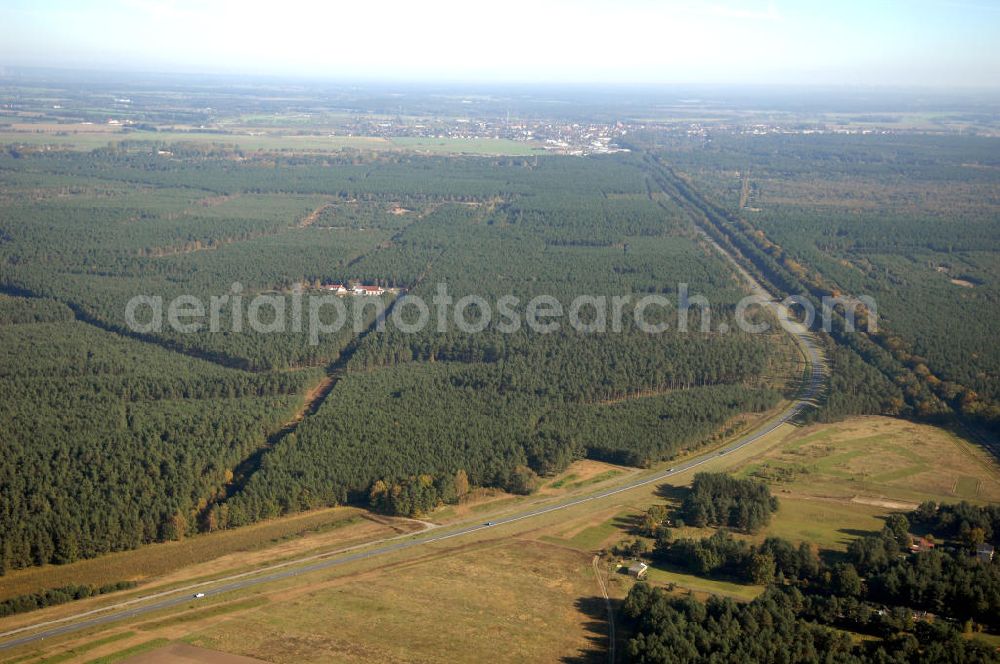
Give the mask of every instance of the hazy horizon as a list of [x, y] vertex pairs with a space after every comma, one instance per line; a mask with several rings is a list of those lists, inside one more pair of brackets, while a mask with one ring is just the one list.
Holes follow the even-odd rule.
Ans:
[[1000, 48], [993, 38], [1000, 24], [1000, 5], [943, 0], [893, 1], [874, 6], [855, 0], [839, 3], [732, 0], [709, 2], [631, 0], [616, 4], [515, 1], [501, 7], [473, 7], [447, 0], [416, 4], [393, 1], [379, 5], [377, 13], [359, 6], [317, 7], [303, 0], [288, 0], [277, 14], [272, 3], [221, 1], [201, 4], [188, 0], [99, 0], [82, 4], [58, 0], [39, 7], [23, 0], [14, 0], [0, 9], [0, 67], [44, 67], [66, 69], [289, 77], [318, 80], [506, 84], [545, 84], [619, 86], [799, 86], [869, 88], [997, 88], [1000, 84]]

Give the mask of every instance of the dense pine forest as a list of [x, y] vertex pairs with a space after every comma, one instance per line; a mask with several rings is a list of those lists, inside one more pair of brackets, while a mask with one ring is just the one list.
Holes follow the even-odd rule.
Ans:
[[[782, 195], [765, 211], [767, 187], [800, 187], [799, 196], [833, 195], [808, 189], [804, 178], [836, 160], [835, 176], [876, 178], [871, 195], [886, 197], [892, 183], [886, 169], [934, 146], [816, 144], [793, 163], [780, 161], [765, 143], [736, 142], [724, 153], [715, 145], [580, 159], [556, 157], [432, 157], [398, 153], [258, 154], [249, 157], [230, 148], [123, 144], [89, 153], [10, 151], [0, 156], [0, 325], [4, 408], [0, 558], [3, 569], [68, 561], [319, 506], [352, 502], [395, 513], [416, 515], [460, 498], [470, 484], [526, 493], [579, 457], [645, 467], [712, 440], [744, 414], [768, 411], [794, 388], [797, 351], [780, 331], [755, 336], [738, 331], [733, 313], [746, 288], [692, 224], [704, 216], [710, 237], [751, 260], [747, 266], [779, 292], [813, 294], [832, 284], [877, 295], [885, 318], [885, 334], [820, 334], [832, 373], [820, 407], [806, 417], [828, 420], [857, 412], [938, 417], [953, 409], [992, 422], [992, 347], [949, 332], [913, 334], [901, 304], [934, 289], [901, 270], [899, 256], [928, 268], [958, 299], [945, 299], [926, 330], [962, 317], [973, 330], [995, 309], [988, 259], [992, 180], [988, 168], [966, 186], [982, 188], [981, 205], [957, 208], [971, 220], [958, 235], [922, 233], [921, 245], [889, 245], [876, 239], [902, 221], [882, 220], [867, 199], [846, 208], [858, 218], [811, 246], [804, 227], [782, 223], [805, 209], [784, 212]], [[512, 311], [523, 317], [528, 299], [545, 294], [565, 310], [574, 296], [625, 297], [623, 329], [604, 331], [505, 329], [499, 316], [485, 321], [479, 303], [466, 311], [483, 331], [439, 330], [432, 324], [412, 333], [378, 323], [378, 312], [406, 323], [420, 316], [405, 301], [410, 294], [431, 302], [443, 285], [454, 302], [472, 294], [495, 313], [503, 297], [515, 297]], [[302, 329], [234, 330], [255, 295], [267, 294], [275, 312], [329, 283], [380, 285], [394, 291], [365, 301], [356, 323], [314, 339]], [[228, 298], [219, 308], [222, 330], [133, 329], [125, 319], [126, 303], [134, 296]], [[680, 283], [710, 304], [692, 309], [688, 333], [679, 332], [675, 309], [652, 314], [668, 328], [651, 336], [630, 325], [637, 297], [659, 294], [675, 304]], [[992, 163], [981, 142], [971, 141], [911, 169], [947, 194], [961, 163]], [[693, 177], [722, 207], [703, 201], [688, 188], [686, 177]], [[745, 179], [750, 202], [733, 208], [729, 196]], [[961, 358], [940, 346], [945, 333], [955, 340]], [[311, 410], [301, 424], [285, 428], [304, 407]], [[866, 279], [848, 278], [862, 266]]]
[[[758, 543], [735, 537], [723, 528], [700, 540], [674, 538], [664, 523], [671, 515], [663, 505], [650, 508], [646, 521], [655, 540], [652, 558], [699, 575], [766, 586], [764, 593], [746, 605], [713, 596], [704, 604], [692, 596], [639, 584], [632, 587], [622, 607], [632, 633], [626, 649], [632, 661], [653, 662], [697, 661], [994, 662], [999, 660], [994, 648], [967, 637], [977, 629], [996, 629], [1000, 612], [1000, 561], [978, 558], [976, 545], [997, 541], [998, 512], [995, 506], [925, 503], [909, 514], [888, 514], [883, 530], [852, 540], [845, 555], [819, 554], [809, 542], [794, 543], [772, 535]], [[765, 514], [773, 500], [766, 485], [752, 480], [737, 480], [727, 475], [701, 473], [672, 520], [690, 519], [692, 510], [724, 509], [731, 517], [716, 516], [712, 522], [748, 530], [739, 521], [739, 515], [749, 513], [748, 506], [757, 504]], [[938, 548], [913, 547], [912, 528], [923, 533], [921, 542], [937, 542]]]
[[[0, 325], [0, 391], [4, 396], [0, 433], [4, 453], [0, 459], [0, 531], [2, 535], [1, 570], [51, 562], [62, 563], [165, 539], [180, 538], [198, 527], [199, 510], [225, 487], [233, 468], [294, 413], [305, 385], [316, 376], [311, 372], [256, 374], [223, 367], [120, 336], [77, 321], [33, 322]], [[26, 301], [3, 299], [0, 308], [23, 316]], [[32, 313], [65, 317], [64, 310], [38, 305]]]
[[[838, 334], [838, 342], [858, 358], [837, 357], [840, 368], [865, 362], [878, 369], [895, 394], [869, 389], [870, 397], [856, 400], [867, 412], [904, 413], [931, 418], [954, 412], [991, 427], [1000, 421], [1000, 361], [992, 330], [1000, 300], [1000, 245], [1000, 211], [997, 139], [986, 137], [899, 136], [720, 136], [712, 142], [679, 144], [664, 152], [666, 162], [708, 195], [719, 210], [718, 220], [742, 251], [786, 293], [867, 295], [877, 300], [879, 331], [869, 336]], [[833, 412], [849, 412], [844, 390], [830, 390]], [[844, 387], [857, 372], [834, 368], [834, 381]]]
[[[0, 570], [68, 561], [315, 507], [351, 502], [398, 514], [418, 514], [459, 498], [472, 484], [526, 493], [576, 459], [586, 457], [645, 467], [712, 440], [745, 413], [766, 412], [794, 387], [795, 348], [780, 332], [753, 336], [735, 330], [733, 305], [746, 293], [738, 278], [703, 242], [679, 207], [651, 196], [643, 163], [630, 155], [589, 159], [433, 157], [348, 152], [312, 156], [246, 155], [224, 148], [122, 144], [90, 153], [10, 151], [0, 155], [0, 342], [3, 416], [0, 474]], [[407, 319], [406, 294], [432, 299], [442, 283], [454, 299], [478, 295], [494, 310], [503, 296], [514, 296], [522, 316], [529, 298], [545, 294], [566, 308], [576, 295], [634, 298], [624, 308], [625, 329], [602, 332], [505, 330], [495, 318], [479, 334], [431, 327], [412, 334], [376, 324], [380, 306]], [[358, 323], [313, 340], [305, 330], [234, 330], [232, 320], [247, 320], [251, 298], [263, 293], [285, 308], [324, 285], [343, 281], [401, 289], [366, 301]], [[135, 296], [230, 298], [218, 308], [223, 327], [182, 333], [168, 326], [137, 330], [125, 321], [126, 304]], [[652, 312], [650, 321], [670, 323], [661, 334], [640, 333], [631, 323], [635, 298], [656, 293], [676, 303], [679, 283], [711, 303], [691, 310], [691, 333], [679, 333], [672, 311]], [[310, 411], [300, 425], [285, 427], [305, 407]]]
[[722, 661], [760, 661], [818, 663], [822, 662], [865, 663], [915, 663], [983, 664], [999, 661], [996, 654], [988, 645], [964, 638], [958, 630], [947, 624], [921, 622], [904, 631], [891, 618], [881, 621], [887, 635], [881, 638], [868, 638], [858, 644], [846, 633], [830, 625], [827, 620], [802, 619], [810, 605], [808, 599], [794, 589], [773, 588], [749, 604], [741, 605], [730, 599], [714, 597], [703, 603], [692, 597], [672, 597], [662, 590], [640, 583], [633, 587], [624, 606], [625, 614], [636, 632], [627, 645], [628, 661], [647, 663]]

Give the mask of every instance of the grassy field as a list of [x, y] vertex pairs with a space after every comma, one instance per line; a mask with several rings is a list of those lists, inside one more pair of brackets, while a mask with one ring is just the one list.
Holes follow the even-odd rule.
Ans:
[[167, 618], [138, 624], [135, 629], [147, 632], [189, 623], [204, 622], [212, 618], [261, 606], [268, 603], [267, 597], [256, 597], [249, 599], [215, 605], [204, 609], [191, 611]]
[[163, 644], [182, 642], [224, 653], [233, 653], [273, 662], [434, 661], [557, 661], [578, 655], [583, 662], [602, 658], [607, 618], [588, 553], [525, 539], [490, 539], [489, 534], [430, 548], [416, 556], [400, 553], [310, 575], [307, 579], [291, 579], [224, 598], [190, 602], [132, 625], [127, 622], [74, 635], [69, 642], [47, 641], [0, 655], [0, 661], [36, 663], [54, 658], [60, 662], [115, 661]]
[[158, 132], [110, 130], [103, 126], [68, 125], [64, 127], [47, 125], [37, 130], [0, 131], [0, 144], [45, 145], [67, 149], [90, 150], [106, 147], [111, 143], [121, 141], [154, 141], [167, 143], [184, 142], [207, 144], [217, 143], [237, 146], [245, 151], [338, 151], [344, 149], [387, 151], [404, 151], [451, 154], [527, 156], [545, 152], [539, 144], [503, 139], [482, 139], [401, 137], [392, 139], [372, 137], [304, 134], [214, 133], [163, 131]]
[[[750, 449], [729, 455], [724, 468], [735, 475], [767, 480], [781, 504], [770, 525], [753, 539], [774, 535], [797, 541], [809, 541], [832, 553], [845, 550], [850, 541], [863, 533], [881, 530], [884, 516], [893, 511], [909, 511], [922, 501], [953, 502], [965, 500], [982, 503], [1000, 501], [1000, 470], [993, 459], [979, 447], [942, 428], [885, 417], [853, 417], [837, 423], [802, 427], [784, 426]], [[677, 536], [700, 537], [710, 533], [687, 528], [677, 532]]]
[[835, 551], [845, 551], [848, 544], [861, 533], [881, 530], [884, 521], [879, 517], [888, 512], [884, 507], [819, 500], [808, 496], [790, 497], [778, 492], [780, 506], [771, 523], [759, 538], [772, 535], [795, 541], [807, 541], [815, 543], [820, 549]]
[[674, 570], [663, 569], [653, 565], [648, 569], [647, 576], [648, 581], [654, 584], [665, 585], [673, 585], [690, 591], [698, 595], [720, 595], [743, 601], [749, 601], [757, 597], [763, 590], [762, 586], [747, 585], [712, 579], [704, 578]]
[[99, 657], [87, 661], [86, 664], [110, 664], [114, 662], [118, 662], [139, 654], [148, 652], [168, 644], [169, 639], [159, 638], [144, 642], [113, 654]]
[[803, 495], [897, 509], [927, 500], [955, 502], [963, 499], [983, 503], [1000, 501], [1000, 474], [994, 461], [980, 448], [941, 428], [883, 417], [862, 417], [830, 425], [818, 425], [797, 430], [763, 454], [751, 460], [738, 474], [775, 479], [773, 483], [778, 494]]
[[242, 613], [220, 623], [200, 630], [195, 627], [183, 639], [198, 646], [251, 656], [274, 662], [435, 661], [481, 661], [487, 652], [492, 661], [558, 661], [565, 656], [586, 653], [600, 633], [593, 632], [588, 607], [579, 601], [598, 592], [588, 555], [535, 542], [515, 541], [492, 546], [477, 546], [453, 555], [427, 560], [282, 593], [266, 607]]
[[[741, 476], [776, 477], [778, 468], [789, 470], [790, 481], [769, 480], [781, 504], [770, 525], [751, 539], [759, 541], [773, 535], [796, 541], [808, 541], [835, 555], [861, 534], [881, 530], [886, 513], [911, 509], [924, 500], [952, 502], [965, 499], [983, 502], [1000, 501], [1000, 471], [987, 453], [945, 429], [884, 417], [854, 417], [839, 423], [804, 427], [784, 426], [750, 448], [706, 465], [699, 470], [725, 470]], [[598, 511], [567, 519], [541, 536], [544, 540], [593, 552], [634, 536], [634, 516], [654, 503], [677, 505], [678, 491], [651, 486], [625, 494], [616, 510]], [[716, 592], [739, 598], [752, 598], [760, 590], [734, 583], [703, 579], [675, 571], [653, 570], [650, 581], [668, 583], [696, 592]], [[712, 529], [675, 528], [674, 536], [699, 538], [711, 535]], [[669, 485], [682, 486], [691, 481], [692, 473], [672, 479]], [[560, 486], [574, 482], [578, 477], [566, 476]]]
[[618, 541], [628, 534], [628, 526], [633, 510], [619, 512], [617, 506], [608, 511], [595, 512], [579, 518], [568, 518], [557, 528], [545, 529], [544, 533], [539, 535], [542, 540], [562, 546], [574, 548], [584, 552], [596, 552]]
[[200, 664], [267, 664], [262, 660], [200, 648], [181, 642], [176, 641], [164, 646], [153, 649], [137, 655], [130, 655], [125, 664]]
[[130, 631], [122, 632], [78, 646], [62, 654], [37, 660], [32, 664], [56, 664], [80, 657], [100, 647], [126, 639], [131, 638], [135, 636], [135, 632]]
[[80, 638], [76, 643], [19, 656], [17, 661], [37, 663], [49, 658], [61, 662], [115, 661], [146, 651], [145, 661], [155, 661], [152, 649], [168, 643], [185, 643], [221, 653], [231, 653], [273, 662], [424, 662], [527, 661], [554, 662], [577, 656], [582, 661], [598, 661], [605, 657], [606, 615], [589, 554], [535, 541], [517, 540], [479, 540], [445, 550], [436, 550], [415, 559], [403, 557], [310, 577], [310, 583], [292, 582], [270, 587], [265, 597], [236, 597], [225, 603], [200, 607], [194, 604], [123, 630], [124, 625]]
[[599, 549], [613, 536], [619, 534], [620, 529], [617, 523], [617, 517], [596, 526], [588, 527], [578, 533], [572, 538], [569, 541], [574, 547], [589, 551]]
[[595, 460], [583, 459], [573, 463], [564, 471], [555, 477], [542, 487], [541, 491], [546, 494], [560, 490], [569, 490], [603, 482], [613, 478], [618, 477], [624, 473], [635, 472], [634, 468], [619, 466]]

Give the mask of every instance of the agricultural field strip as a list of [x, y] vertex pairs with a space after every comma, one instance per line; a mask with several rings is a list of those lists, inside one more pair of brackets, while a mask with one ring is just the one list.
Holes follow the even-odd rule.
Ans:
[[[425, 534], [405, 541], [388, 544], [394, 540], [412, 537], [409, 533], [373, 543], [285, 562], [261, 569], [134, 599], [127, 602], [85, 612], [57, 620], [27, 626], [0, 634], [2, 638], [61, 623], [68, 623], [0, 643], [0, 651], [37, 641], [181, 605], [191, 599], [187, 593], [196, 588], [205, 588], [202, 592], [209, 597], [298, 576], [373, 557], [472, 534], [485, 529], [518, 522], [626, 492], [658, 482], [701, 466], [713, 460], [754, 443], [795, 417], [811, 405], [823, 382], [825, 365], [808, 331], [798, 326], [791, 326], [788, 330], [802, 349], [809, 366], [809, 376], [802, 386], [799, 397], [769, 422], [727, 446], [695, 457], [675, 467], [618, 487], [491, 521], [467, 525], [446, 534]], [[747, 281], [752, 291], [766, 299], [766, 305], [776, 316], [783, 317], [787, 315], [774, 298], [719, 245], [715, 245]], [[168, 595], [179, 596], [125, 610], [80, 620], [98, 613], [103, 613]], [[327, 559], [372, 544], [381, 546], [342, 557]], [[304, 566], [280, 571], [275, 570], [317, 560]], [[224, 584], [213, 588], [206, 587], [220, 582]]]

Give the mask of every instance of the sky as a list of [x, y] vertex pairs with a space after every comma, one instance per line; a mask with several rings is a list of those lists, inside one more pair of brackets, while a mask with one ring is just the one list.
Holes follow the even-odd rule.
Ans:
[[130, 71], [278, 75], [343, 80], [638, 84], [726, 84], [967, 87], [1000, 88], [1000, 0], [625, 0], [599, 2], [595, 0], [377, 0], [340, 2], [233, 0], [0, 0], [0, 66], [43, 66]]

